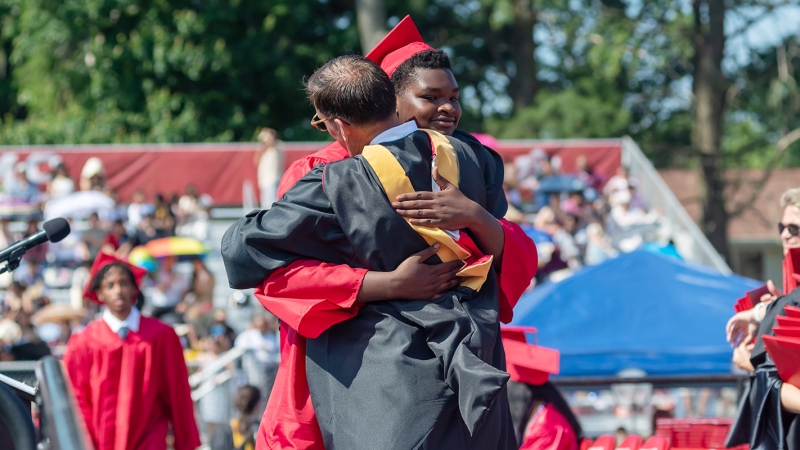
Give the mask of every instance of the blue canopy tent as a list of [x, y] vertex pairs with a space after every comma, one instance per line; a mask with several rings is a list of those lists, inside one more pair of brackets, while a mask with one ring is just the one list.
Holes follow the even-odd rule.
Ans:
[[640, 250], [617, 257], [596, 266], [588, 267], [558, 283], [543, 284], [521, 298], [515, 309], [513, 325], [535, 326], [538, 330], [538, 341], [540, 345], [561, 351], [561, 376], [612, 376], [625, 369], [636, 368], [650, 375], [730, 374], [732, 349], [725, 339], [725, 324], [733, 313], [732, 304], [747, 291], [758, 286], [759, 282], [736, 275], [726, 276], [707, 268], [650, 252]]

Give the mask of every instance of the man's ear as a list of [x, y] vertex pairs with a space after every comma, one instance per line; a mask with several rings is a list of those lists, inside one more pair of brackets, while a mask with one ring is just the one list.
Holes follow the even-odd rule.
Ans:
[[345, 122], [340, 119], [333, 119], [335, 126], [331, 128], [331, 132], [335, 133], [334, 138], [338, 140], [340, 139], [344, 142], [350, 140], [352, 132], [352, 128], [349, 124]]

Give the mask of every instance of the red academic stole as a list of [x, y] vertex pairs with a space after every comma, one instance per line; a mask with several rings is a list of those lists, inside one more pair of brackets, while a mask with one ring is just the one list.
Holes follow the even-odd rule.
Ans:
[[[411, 224], [406, 217], [408, 224], [430, 245], [441, 243], [436, 255], [444, 262], [462, 260], [466, 265], [456, 274], [464, 279], [460, 285], [479, 291], [492, 267], [492, 255], [484, 255], [470, 237], [461, 231], [457, 239], [437, 227], [429, 227]], [[369, 145], [364, 148], [362, 155], [378, 178], [388, 199], [392, 202], [399, 195], [415, 192], [411, 182], [400, 164], [390, 151], [381, 145]], [[430, 136], [437, 167], [440, 175], [458, 187], [460, 179], [457, 158], [453, 147], [445, 136], [433, 130], [422, 130]]]

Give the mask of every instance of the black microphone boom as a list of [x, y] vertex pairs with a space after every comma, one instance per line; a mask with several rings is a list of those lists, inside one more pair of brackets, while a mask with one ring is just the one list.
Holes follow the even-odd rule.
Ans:
[[39, 231], [32, 235], [16, 242], [0, 252], [0, 263], [14, 259], [19, 258], [28, 250], [47, 241], [54, 242], [58, 242], [64, 239], [70, 232], [70, 227], [68, 222], [62, 218], [56, 218], [43, 223], [43, 231]]

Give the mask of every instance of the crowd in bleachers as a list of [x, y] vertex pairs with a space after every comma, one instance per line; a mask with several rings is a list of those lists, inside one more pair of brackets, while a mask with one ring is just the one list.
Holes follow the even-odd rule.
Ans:
[[598, 264], [623, 252], [629, 252], [650, 243], [660, 251], [676, 254], [664, 235], [663, 221], [658, 212], [650, 210], [637, 191], [637, 180], [630, 176], [626, 167], [620, 166], [615, 175], [607, 179], [593, 170], [589, 165], [585, 156], [577, 157], [574, 171], [564, 172], [559, 156], [551, 156], [542, 149], [534, 149], [529, 153], [518, 157], [505, 165], [505, 186], [510, 208], [506, 218], [520, 224], [537, 245], [539, 261], [539, 270], [536, 276], [537, 283], [562, 279], [583, 266]]

